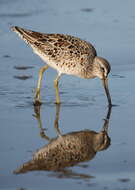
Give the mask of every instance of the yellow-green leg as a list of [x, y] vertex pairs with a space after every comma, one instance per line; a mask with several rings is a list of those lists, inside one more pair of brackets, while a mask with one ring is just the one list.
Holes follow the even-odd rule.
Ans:
[[58, 135], [60, 138], [62, 136], [59, 128], [59, 122], [60, 108], [60, 104], [56, 104], [56, 114], [54, 124], [54, 128], [55, 128]]
[[56, 92], [56, 104], [60, 104], [60, 99], [58, 85], [58, 81], [60, 77], [61, 73], [60, 75], [59, 73], [54, 81], [54, 85]]
[[35, 92], [34, 101], [34, 105], [40, 105], [41, 103], [40, 93], [41, 85], [42, 80], [44, 71], [48, 69], [48, 67], [50, 66], [47, 65], [43, 66], [41, 69], [40, 67], [38, 80], [37, 87]]

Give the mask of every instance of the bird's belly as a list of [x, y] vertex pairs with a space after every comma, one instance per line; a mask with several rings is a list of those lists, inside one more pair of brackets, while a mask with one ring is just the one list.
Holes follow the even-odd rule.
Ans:
[[87, 79], [94, 78], [96, 77], [91, 73], [88, 74], [87, 71], [88, 70], [84, 67], [79, 67], [76, 65], [71, 65], [69, 64], [65, 65], [60, 63], [56, 64], [58, 63], [48, 62], [47, 63], [48, 65], [54, 69], [58, 71], [57, 72], [62, 74], [73, 75], [78, 77]]
[[84, 66], [79, 65], [75, 63], [63, 63], [58, 61], [52, 60], [51, 60], [46, 56], [42, 54], [39, 54], [39, 52], [34, 52], [39, 55], [43, 61], [47, 63], [50, 67], [56, 70], [57, 70], [58, 73], [72, 75], [82, 78], [90, 79], [91, 78], [95, 78], [95, 76], [91, 73], [88, 74], [87, 72], [87, 68]]

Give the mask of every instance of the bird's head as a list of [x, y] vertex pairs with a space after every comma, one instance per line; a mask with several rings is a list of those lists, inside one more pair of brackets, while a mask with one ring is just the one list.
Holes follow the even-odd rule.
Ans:
[[112, 104], [111, 101], [111, 97], [109, 92], [108, 83], [108, 75], [111, 69], [111, 67], [108, 61], [105, 59], [101, 57], [96, 57], [94, 58], [93, 67], [93, 71], [94, 75], [102, 80], [106, 95], [107, 95], [109, 106], [113, 105]]
[[111, 69], [111, 67], [108, 61], [105, 59], [101, 57], [95, 57], [94, 62], [94, 68], [95, 72], [94, 70], [95, 75], [101, 79], [101, 80], [108, 77], [108, 75]]

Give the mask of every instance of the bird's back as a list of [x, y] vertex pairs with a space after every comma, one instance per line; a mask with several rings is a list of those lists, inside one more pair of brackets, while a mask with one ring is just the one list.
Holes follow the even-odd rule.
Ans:
[[12, 27], [12, 30], [18, 33], [22, 39], [23, 39], [29, 44], [30, 44], [36, 54], [38, 54], [43, 60], [47, 62], [47, 64], [54, 68], [62, 73], [72, 74], [76, 74], [86, 69], [89, 64], [92, 64], [93, 60], [97, 54], [95, 48], [89, 43], [84, 40], [82, 40], [79, 38], [73, 36], [61, 34], [45, 34], [28, 30], [23, 29], [18, 27]]

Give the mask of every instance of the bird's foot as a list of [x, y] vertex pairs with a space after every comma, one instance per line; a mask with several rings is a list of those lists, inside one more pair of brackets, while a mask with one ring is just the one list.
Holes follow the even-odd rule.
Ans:
[[55, 103], [56, 105], [60, 105], [61, 104], [60, 100], [56, 100]]
[[34, 94], [34, 106], [39, 106], [43, 103], [41, 103], [40, 93], [40, 89], [38, 88], [36, 88]]
[[33, 104], [35, 105], [33, 106], [39, 106], [43, 103], [40, 101], [41, 100], [35, 99]]

